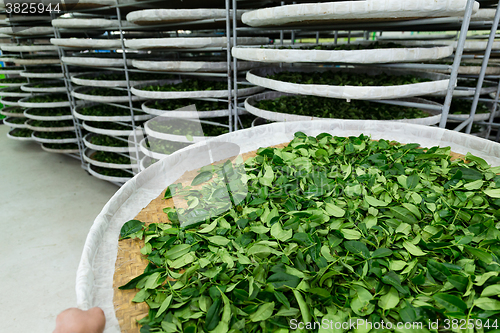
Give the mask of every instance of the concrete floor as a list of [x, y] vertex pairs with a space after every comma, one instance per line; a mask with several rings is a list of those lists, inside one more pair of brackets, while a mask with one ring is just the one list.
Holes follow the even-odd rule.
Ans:
[[0, 331], [14, 333], [45, 333], [54, 331], [56, 315], [64, 309], [76, 306], [75, 285], [76, 272], [87, 233], [95, 218], [105, 204], [119, 187], [91, 176], [80, 167], [80, 161], [69, 156], [47, 153], [36, 143], [16, 141], [7, 138], [8, 127], [0, 124], [0, 225], [2, 232], [0, 244], [0, 321], [3, 327]]

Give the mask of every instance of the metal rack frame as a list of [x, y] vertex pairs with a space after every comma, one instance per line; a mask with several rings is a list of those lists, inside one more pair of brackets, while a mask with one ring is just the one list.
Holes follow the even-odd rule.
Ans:
[[[375, 102], [398, 105], [408, 107], [424, 107], [442, 112], [442, 117], [439, 126], [444, 128], [447, 122], [452, 99], [458, 76], [458, 70], [460, 65], [469, 28], [476, 30], [491, 30], [484, 56], [482, 57], [483, 61], [474, 96], [472, 108], [468, 119], [459, 124], [454, 130], [459, 131], [466, 126], [466, 133], [470, 133], [485, 75], [485, 71], [488, 63], [500, 17], [500, 0], [496, 13], [494, 21], [470, 22], [475, 0], [468, 0], [463, 19], [458, 17], [432, 18], [390, 22], [379, 22], [362, 24], [365, 32], [410, 30], [417, 31], [427, 31], [460, 30], [453, 65], [403, 63], [399, 64], [374, 64], [370, 66], [412, 69], [451, 70], [450, 81], [444, 103], [441, 107], [408, 102], [396, 100], [371, 100]], [[316, 31], [335, 30], [335, 44], [337, 41], [338, 30], [360, 30], [360, 24], [333, 24], [326, 26], [287, 26], [285, 31]], [[275, 31], [280, 31], [280, 41], [283, 45], [284, 29], [279, 27], [262, 28], [244, 27], [238, 27], [236, 18], [233, 14], [233, 35], [237, 35], [238, 31], [244, 32]], [[488, 123], [488, 133], [492, 126], [497, 127], [493, 122], [494, 112], [492, 112], [490, 121]], [[232, 0], [232, 7], [234, 13], [237, 8], [237, 0]], [[236, 96], [233, 102], [235, 107], [240, 107]], [[495, 104], [495, 111], [500, 89], [499, 83]], [[235, 76], [235, 87], [245, 82], [238, 82]], [[226, 5], [228, 15], [231, 8]], [[236, 39], [231, 46], [237, 46]], [[237, 62], [237, 58], [233, 57], [233, 62]]]

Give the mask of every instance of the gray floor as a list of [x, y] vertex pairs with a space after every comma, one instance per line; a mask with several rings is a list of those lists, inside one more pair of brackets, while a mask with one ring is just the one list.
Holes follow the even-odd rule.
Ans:
[[6, 137], [9, 127], [0, 124], [0, 223], [2, 234], [0, 244], [0, 321], [3, 327], [0, 331], [14, 333], [21, 332], [42, 333], [53, 332], [56, 315], [64, 309], [76, 305], [75, 286], [75, 276], [81, 253], [88, 231], [95, 217], [118, 188], [114, 185], [90, 176], [80, 166], [80, 162], [68, 156], [44, 152], [37, 143], [14, 141]]

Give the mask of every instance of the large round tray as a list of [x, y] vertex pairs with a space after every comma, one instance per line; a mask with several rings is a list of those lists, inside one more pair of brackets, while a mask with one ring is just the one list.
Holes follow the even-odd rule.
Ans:
[[[132, 60], [132, 65], [138, 69], [156, 71], [183, 72], [227, 72], [227, 62], [192, 61], [164, 61], [142, 60]], [[241, 61], [237, 63], [237, 70], [242, 71], [249, 70], [253, 68], [261, 67], [262, 63], [254, 62]]]
[[[124, 61], [120, 58], [113, 59], [115, 58], [100, 58], [97, 54], [96, 57], [81, 57], [65, 56], [61, 58], [62, 62], [72, 65], [80, 65], [98, 67], [123, 67]], [[132, 60], [128, 59], [127, 64], [128, 66], [132, 66]]]
[[[328, 118], [313, 117], [298, 115], [282, 113], [260, 109], [254, 106], [257, 101], [275, 99], [284, 96], [293, 96], [294, 94], [283, 93], [279, 92], [268, 92], [249, 97], [245, 101], [245, 109], [249, 112], [259, 117], [272, 121], [277, 121], [281, 122], [292, 121], [324, 120]], [[431, 116], [425, 118], [390, 120], [384, 120], [387, 121], [392, 121], [417, 124], [426, 125], [436, 125], [441, 119], [441, 112], [422, 109], [431, 114]], [[440, 104], [419, 98], [411, 98], [405, 100], [412, 102], [422, 103], [432, 105], [438, 105]]]
[[82, 125], [84, 129], [90, 132], [100, 134], [114, 136], [128, 136], [134, 133], [132, 129], [128, 130], [119, 130], [105, 129], [93, 127], [89, 125], [85, 120]]
[[[21, 86], [21, 90], [29, 92], [51, 93], [58, 92], [66, 92], [66, 87], [64, 86], [60, 87], [56, 87], [38, 88], [32, 87], [32, 85], [36, 85], [40, 83], [30, 83], [32, 84], [23, 85]], [[51, 81], [45, 81], [42, 83], [58, 83], [62, 82], [58, 80], [55, 80]]]
[[96, 145], [91, 143], [90, 140], [91, 137], [97, 135], [94, 133], [89, 133], [83, 137], [83, 141], [86, 147], [93, 150], [97, 151], [116, 152], [128, 153], [131, 149], [128, 147], [116, 147], [106, 146]]
[[12, 135], [11, 133], [17, 129], [13, 129], [7, 133], [7, 137], [14, 140], [23, 141], [33, 141], [32, 137], [17, 137]]
[[[2, 67], [1, 71], [0, 69], [0, 74], [19, 74], [23, 72], [25, 68], [21, 67], [7, 66], [6, 67]], [[1, 61], [5, 62], [6, 60], [0, 58], [0, 62]]]
[[[27, 128], [26, 123], [21, 124], [17, 124], [9, 122], [9, 118], [4, 118], [3, 120], [3, 124], [8, 126], [12, 128]], [[15, 118], [17, 119], [20, 117]]]
[[33, 115], [29, 113], [30, 109], [26, 109], [24, 112], [24, 116], [27, 118], [36, 120], [47, 121], [54, 121], [65, 120], [69, 120], [73, 119], [73, 117], [70, 113], [70, 115], [56, 116], [43, 116]]
[[[83, 120], [92, 121], [99, 121], [99, 122], [103, 121], [107, 122], [120, 121], [131, 121], [132, 118], [131, 115], [123, 116], [92, 116], [82, 115], [79, 111], [83, 108], [92, 106], [100, 103], [89, 103], [87, 104], [81, 105], [75, 108], [74, 112], [74, 116], [79, 119]], [[153, 117], [147, 113], [142, 115], [135, 115], [133, 120], [138, 121], [147, 120]]]
[[3, 51], [14, 52], [30, 52], [49, 51], [57, 51], [57, 46], [52, 45], [48, 44], [32, 45], [18, 45], [8, 44], [6, 45], [0, 45], [0, 49]]
[[[5, 97], [25, 97], [32, 96], [32, 94], [28, 92], [14, 92], [4, 91], [5, 88], [0, 88], [0, 96]], [[7, 89], [9, 89], [8, 87]]]
[[164, 154], [151, 151], [147, 146], [146, 148], [146, 138], [144, 138], [140, 143], [140, 148], [141, 152], [145, 154], [147, 156], [158, 160], [163, 158], [164, 157], [169, 156], [166, 154]]
[[92, 154], [96, 152], [96, 151], [92, 149], [86, 148], [83, 155], [84, 160], [90, 164], [100, 167], [106, 168], [117, 169], [130, 169], [138, 167], [138, 164], [119, 164], [102, 162], [94, 160], [91, 157]]
[[[19, 106], [30, 108], [49, 108], [66, 107], [70, 107], [70, 101], [57, 102], [39, 103], [27, 102], [27, 100], [31, 97], [25, 97], [18, 101]], [[43, 94], [39, 96], [52, 95], [50, 94]]]
[[[467, 0], [456, 0], [452, 1], [442, 0], [421, 0], [411, 1], [389, 0], [379, 0], [375, 1], [354, 1], [301, 4], [280, 6], [260, 9], [248, 12], [242, 15], [242, 22], [253, 27], [270, 26], [280, 26], [290, 24], [296, 25], [305, 24], [324, 24], [342, 22], [342, 23], [349, 22], [414, 19], [432, 17], [463, 16], [465, 11]], [[479, 7], [479, 3], [475, 2], [473, 13], [478, 11]]]
[[[78, 269], [76, 286], [77, 306], [86, 309], [97, 306], [104, 310], [109, 332], [121, 332], [115, 313], [113, 298], [113, 280], [120, 230], [124, 223], [136, 217], [138, 213], [187, 171], [197, 169], [213, 162], [198, 158], [206, 151], [206, 144], [200, 143], [180, 150], [157, 162], [120, 188], [96, 218], [87, 237]], [[434, 127], [402, 123], [352, 120], [340, 120], [328, 121], [318, 121], [275, 123], [244, 130], [232, 132], [218, 137], [210, 141], [219, 142], [229, 142], [239, 145], [241, 154], [265, 147], [285, 143], [292, 140], [295, 132], [300, 131], [312, 136], [325, 132], [337, 136], [357, 136], [361, 134], [370, 135], [373, 140], [387, 139], [405, 143], [419, 143], [423, 147], [430, 147], [438, 145], [443, 147], [450, 146], [453, 152], [464, 154], [468, 152], [485, 159], [489, 163], [495, 166], [500, 165], [500, 144], [495, 142], [456, 132]]]
[[[227, 116], [230, 114], [228, 109], [223, 110], [201, 111], [190, 111], [168, 110], [162, 110], [153, 108], [148, 105], [154, 103], [153, 99], [142, 104], [142, 110], [147, 113], [152, 115], [161, 116], [166, 116], [174, 118], [210, 118]], [[245, 114], [246, 112], [238, 108], [238, 114]]]
[[50, 41], [53, 44], [57, 46], [74, 48], [95, 49], [114, 49], [121, 48], [121, 41], [116, 39], [102, 39], [80, 38], [51, 38]]
[[[89, 95], [84, 93], [93, 88], [83, 86], [75, 88], [72, 92], [71, 90], [71, 95], [78, 99], [95, 102], [102, 102], [106, 103], [119, 102], [129, 102], [129, 96], [107, 96]], [[133, 101], [141, 101], [147, 99], [140, 96], [133, 96], [132, 94], [131, 99]]]
[[276, 46], [266, 47], [250, 47], [238, 46], [232, 48], [232, 55], [237, 58], [243, 60], [275, 63], [275, 62], [298, 63], [298, 62], [309, 63], [329, 62], [366, 64], [373, 63], [389, 63], [406, 62], [425, 61], [443, 58], [450, 56], [453, 52], [453, 46], [418, 47], [410, 48], [393, 48], [354, 50], [309, 50], [299, 49], [305, 45], [291, 45], [292, 49], [280, 49]]
[[60, 139], [51, 139], [39, 138], [34, 135], [38, 132], [33, 132], [32, 137], [33, 140], [38, 142], [41, 143], [53, 143], [57, 144], [64, 143], [76, 143], [78, 142], [78, 138], [76, 136], [76, 132], [74, 138]]
[[9, 107], [5, 107], [1, 109], [0, 110], [0, 114], [9, 117], [20, 117], [25, 118], [24, 113], [10, 113], [9, 110], [16, 109], [25, 109], [18, 106], [13, 106]]
[[41, 132], [56, 132], [71, 131], [75, 129], [75, 127], [74, 126], [58, 127], [39, 127], [31, 126], [30, 122], [35, 119], [30, 119], [25, 123], [27, 128], [34, 131]]
[[[186, 98], [199, 98], [222, 97], [220, 98], [228, 97], [228, 89], [224, 90], [192, 91], [150, 91], [140, 90], [141, 87], [148, 85], [149, 84], [140, 84], [142, 85], [133, 86], [130, 91], [135, 95], [143, 98], [150, 99], [163, 99]], [[237, 90], [239, 96], [245, 96], [255, 94], [265, 89], [261, 87], [251, 87], [249, 88], [241, 88]], [[171, 82], [171, 80], [162, 80], [157, 82], [160, 84]]]
[[[116, 72], [111, 71], [109, 72], [86, 73], [74, 75], [71, 76], [71, 81], [76, 84], [84, 86], [99, 87], [127, 87], [127, 80], [102, 80], [88, 79], [91, 77], [97, 77], [104, 74], [115, 74]], [[141, 81], [129, 81], [130, 85], [136, 85], [144, 83], [153, 83], [159, 80], [143, 80]]]
[[[323, 97], [339, 98], [348, 100], [353, 99], [359, 99], [363, 100], [372, 99], [389, 99], [419, 96], [447, 90], [449, 83], [449, 76], [442, 74], [412, 71], [402, 71], [382, 69], [368, 68], [343, 69], [337, 68], [328, 69], [322, 68], [293, 68], [295, 67], [283, 68], [275, 67], [273, 68], [264, 68], [253, 70], [247, 73], [247, 80], [256, 85], [283, 92], [305, 95], [313, 95]], [[391, 75], [400, 75], [411, 74], [434, 80], [435, 81], [395, 86], [339, 86], [308, 84], [298, 84], [274, 80], [266, 78], [267, 75], [278, 73], [282, 71], [297, 72], [324, 72], [329, 71], [336, 72], [341, 71], [353, 73], [374, 75], [384, 73]]]
[[90, 174], [95, 177], [103, 180], [118, 183], [124, 183], [131, 179], [133, 177], [132, 173], [130, 177], [116, 177], [108, 176], [100, 174], [94, 170], [93, 171], [92, 165], [89, 165], [88, 169], [87, 169]]
[[41, 147], [44, 151], [52, 153], [57, 153], [70, 154], [74, 154], [79, 153], [79, 149], [54, 149], [46, 147], [46, 144], [42, 144]]
[[[226, 19], [226, 9], [212, 9], [208, 8], [198, 9], [152, 9], [130, 12], [126, 17], [128, 22], [140, 25], [153, 25], [167, 23], [173, 23], [191, 21], [209, 19]], [[239, 10], [237, 12], [237, 19], [241, 19], [243, 11]], [[232, 9], [230, 14], [232, 18]]]
[[[127, 48], [143, 50], [144, 49], [168, 48], [179, 49], [199, 49], [216, 47], [220, 47], [222, 48], [227, 46], [227, 37], [175, 37], [173, 38], [156, 38], [130, 39], [125, 41], [125, 45]], [[265, 37], [238, 37], [236, 42], [240, 45], [257, 45], [269, 43], [269, 38]]]

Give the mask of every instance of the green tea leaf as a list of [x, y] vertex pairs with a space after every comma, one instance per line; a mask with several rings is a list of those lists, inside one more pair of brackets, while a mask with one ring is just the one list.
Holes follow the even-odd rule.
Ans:
[[269, 319], [272, 315], [274, 310], [275, 304], [274, 302], [268, 302], [270, 303], [265, 303], [259, 306], [259, 307], [256, 312], [252, 313], [249, 317], [249, 319], [253, 322], [265, 321], [265, 320]]
[[125, 239], [129, 238], [135, 233], [136, 233], [141, 230], [145, 224], [145, 223], [142, 222], [137, 220], [130, 220], [123, 225], [120, 232], [120, 239]]
[[466, 311], [467, 310], [467, 306], [459, 297], [452, 295], [443, 293], [440, 293], [433, 295], [433, 299], [439, 304], [445, 308], [448, 312], [458, 312], [462, 313]]

